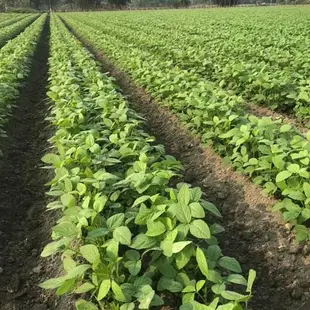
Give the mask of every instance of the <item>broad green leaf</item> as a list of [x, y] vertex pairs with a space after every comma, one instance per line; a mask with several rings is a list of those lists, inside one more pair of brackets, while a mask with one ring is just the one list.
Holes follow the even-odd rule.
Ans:
[[152, 300], [150, 305], [151, 307], [160, 306], [164, 305], [165, 302], [164, 302], [163, 298], [162, 298], [159, 296], [155, 294]]
[[125, 245], [130, 245], [131, 243], [131, 233], [127, 226], [122, 226], [117, 228], [116, 228], [113, 233], [113, 239], [118, 242]]
[[310, 218], [310, 209], [302, 209], [302, 213], [301, 213], [304, 219], [306, 220]]
[[55, 241], [50, 243], [45, 246], [41, 254], [41, 257], [47, 257], [51, 255], [56, 253], [63, 244], [63, 240], [59, 240], [61, 241]]
[[187, 206], [189, 204], [191, 196], [189, 186], [185, 184], [183, 184], [180, 189], [177, 195], [177, 198], [180, 205], [184, 205]]
[[298, 100], [302, 100], [307, 102], [309, 101], [309, 97], [307, 93], [308, 92], [302, 91], [301, 91], [298, 96]]
[[237, 273], [241, 273], [242, 271], [241, 267], [238, 261], [234, 258], [226, 256], [225, 256], [219, 259], [219, 265], [226, 269]]
[[132, 276], [136, 276], [140, 271], [142, 266], [141, 260], [137, 260], [139, 261], [126, 261], [124, 265], [129, 271]]
[[68, 272], [75, 268], [77, 265], [77, 263], [70, 257], [64, 257], [63, 262], [63, 264], [64, 270]]
[[173, 243], [172, 252], [174, 253], [178, 253], [184, 249], [187, 245], [191, 244], [191, 241], [181, 241], [179, 242]]
[[60, 199], [61, 199], [62, 204], [67, 207], [70, 208], [74, 206], [75, 206], [75, 198], [72, 194], [68, 193], [66, 193], [62, 195]]
[[304, 182], [303, 185], [303, 189], [305, 194], [307, 198], [310, 198], [310, 184], [306, 182]]
[[114, 296], [117, 301], [124, 302], [128, 302], [128, 301], [123, 292], [121, 288], [116, 282], [112, 280], [112, 290], [114, 294]]
[[279, 183], [285, 180], [291, 176], [292, 174], [292, 173], [286, 170], [285, 171], [281, 171], [281, 172], [277, 174], [276, 178], [276, 182]]
[[190, 285], [188, 286], [186, 286], [182, 291], [182, 293], [187, 293], [196, 292], [196, 290], [194, 286]]
[[208, 272], [207, 279], [213, 283], [218, 284], [222, 283], [223, 282], [223, 278], [222, 278], [220, 273], [218, 271], [214, 270], [209, 270]]
[[210, 239], [211, 235], [210, 230], [207, 224], [202, 220], [194, 220], [194, 221], [190, 223], [190, 232], [194, 237], [202, 239]]
[[171, 257], [173, 254], [173, 242], [169, 240], [165, 240], [160, 243], [160, 247], [162, 248], [163, 252], [164, 255], [168, 257]]
[[78, 233], [78, 230], [76, 226], [71, 222], [61, 222], [53, 228], [54, 233], [58, 235], [59, 236], [71, 238], [77, 237]]
[[127, 252], [126, 250], [125, 257], [129, 260], [134, 261], [138, 261], [140, 258], [140, 253], [138, 251], [132, 250], [128, 250]]
[[88, 262], [93, 263], [99, 260], [100, 260], [100, 254], [97, 247], [95, 245], [90, 244], [86, 245], [85, 245], [79, 248], [80, 252], [82, 255]]
[[214, 294], [219, 295], [223, 292], [225, 291], [226, 287], [224, 283], [220, 283], [222, 284], [216, 284], [212, 285], [211, 289]]
[[195, 218], [203, 218], [205, 217], [205, 213], [204, 208], [201, 206], [202, 205], [196, 202], [194, 202], [189, 205], [191, 212], [191, 216]]
[[217, 261], [222, 254], [220, 247], [217, 245], [212, 245], [207, 248], [207, 252], [206, 252], [208, 259], [215, 261]]
[[111, 239], [106, 249], [106, 252], [108, 256], [112, 261], [116, 261], [118, 259], [119, 243], [119, 242], [113, 239]]
[[77, 185], [77, 189], [79, 193], [80, 196], [81, 194], [81, 196], [85, 194], [87, 190], [87, 186], [86, 188], [85, 184], [81, 183], [78, 183]]
[[292, 126], [288, 124], [285, 124], [280, 127], [280, 132], [282, 133], [287, 132], [291, 130]]
[[133, 204], [132, 207], [134, 207], [141, 204], [142, 203], [146, 201], [151, 197], [147, 195], [144, 196], [138, 197]]
[[98, 212], [98, 213], [102, 211], [105, 206], [106, 203], [108, 199], [106, 196], [101, 196], [99, 197], [95, 200], [95, 201], [93, 205], [93, 209], [97, 212]]
[[158, 265], [157, 264], [159, 270], [164, 277], [169, 278], [175, 278], [177, 274], [177, 272], [175, 268], [170, 264], [168, 260], [161, 260]]
[[199, 280], [196, 284], [196, 290], [197, 292], [201, 290], [205, 284], [207, 282], [204, 280]]
[[143, 234], [140, 234], [134, 238], [130, 246], [131, 248], [139, 250], [144, 249], [148, 249], [154, 247], [156, 244], [156, 240], [153, 238], [147, 236]]
[[207, 277], [208, 275], [209, 269], [208, 271], [208, 266], [206, 258], [202, 250], [198, 247], [197, 246], [196, 253], [196, 260], [198, 264], [199, 268], [203, 275]]
[[147, 208], [143, 203], [140, 207], [139, 212], [135, 218], [135, 224], [142, 225], [146, 225], [147, 222], [150, 218], [153, 213], [153, 211], [152, 210]]
[[252, 269], [250, 269], [249, 272], [247, 284], [246, 292], [251, 293], [254, 281], [255, 281], [256, 275], [256, 271]]
[[292, 173], [299, 173], [300, 167], [298, 164], [290, 164], [289, 166], [288, 164], [287, 171], [288, 171]]
[[149, 220], [147, 223], [147, 229], [146, 236], [153, 237], [154, 237], [158, 236], [162, 234], [166, 231], [166, 227], [165, 226], [162, 222], [158, 221]]
[[157, 288], [160, 292], [161, 291], [167, 290], [173, 293], [181, 292], [183, 289], [183, 288], [182, 284], [172, 279], [164, 277], [163, 277], [158, 281]]
[[135, 304], [133, 303], [127, 303], [123, 304], [120, 308], [120, 310], [134, 310], [135, 308]]
[[87, 282], [83, 284], [82, 285], [75, 289], [74, 293], [78, 294], [82, 294], [87, 292], [95, 288], [96, 287], [92, 284], [88, 282]]
[[76, 309], [79, 310], [98, 310], [97, 306], [96, 306], [92, 303], [88, 301], [82, 300], [78, 300], [75, 304]]
[[149, 309], [151, 303], [154, 296], [155, 296], [155, 292], [150, 285], [143, 285], [139, 290], [137, 294], [137, 299], [140, 304], [139, 305], [139, 309]]
[[229, 300], [238, 300], [236, 299], [247, 297], [247, 296], [240, 294], [236, 292], [230, 291], [226, 290], [228, 291], [225, 291], [221, 292], [221, 296], [226, 299]]
[[66, 280], [62, 285], [57, 288], [56, 293], [57, 296], [61, 296], [65, 294], [69, 293], [73, 291], [76, 285], [75, 283], [75, 279], [68, 279], [70, 280]]
[[49, 153], [45, 155], [44, 155], [41, 160], [45, 163], [50, 164], [58, 164], [60, 161], [60, 159], [58, 155], [50, 153]]
[[211, 203], [206, 201], [202, 201], [201, 204], [204, 208], [213, 214], [219, 217], [223, 217], [222, 216], [220, 212], [215, 205]]
[[81, 264], [72, 269], [67, 273], [66, 278], [69, 279], [81, 277], [83, 277], [86, 271], [91, 268], [91, 265], [87, 264]]
[[296, 240], [299, 242], [303, 241], [308, 240], [310, 239], [309, 232], [308, 228], [303, 225], [295, 225], [294, 230], [295, 228], [296, 236]]
[[44, 289], [54, 289], [59, 287], [67, 280], [66, 277], [60, 277], [56, 278], [52, 278], [43, 282], [44, 283], [40, 283], [39, 286], [40, 287]]
[[193, 249], [192, 245], [185, 247], [182, 251], [176, 254], [175, 259], [176, 266], [180, 269], [184, 268], [187, 265], [191, 258], [194, 252]]
[[242, 285], [247, 286], [247, 281], [242, 275], [236, 274], [232, 274], [227, 277], [226, 276], [226, 281], [229, 282]]
[[111, 287], [111, 283], [110, 279], [105, 279], [101, 282], [98, 293], [97, 298], [99, 301], [106, 297], [106, 296], [108, 293]]
[[202, 193], [200, 188], [198, 187], [194, 187], [196, 188], [193, 188], [190, 190], [191, 198], [190, 200], [195, 202], [199, 202], [200, 198], [201, 200]]
[[111, 230], [116, 228], [122, 225], [124, 221], [125, 217], [125, 214], [123, 213], [118, 213], [108, 218], [106, 223], [108, 228]]
[[272, 161], [276, 168], [281, 169], [279, 170], [283, 170], [285, 166], [285, 162], [282, 158], [282, 156], [274, 156], [272, 159]]
[[191, 219], [191, 212], [190, 208], [187, 204], [183, 204], [179, 203], [176, 206], [176, 216], [178, 220], [182, 223], [190, 223]]

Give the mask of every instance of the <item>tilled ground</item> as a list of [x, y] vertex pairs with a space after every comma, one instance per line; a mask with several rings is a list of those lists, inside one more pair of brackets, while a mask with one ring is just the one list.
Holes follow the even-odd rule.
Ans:
[[46, 271], [46, 265], [41, 264], [40, 255], [43, 245], [50, 237], [50, 216], [45, 213], [45, 183], [47, 179], [47, 170], [43, 170], [40, 159], [46, 150], [49, 133], [48, 124], [45, 120], [47, 108], [46, 97], [47, 68], [49, 27], [47, 21], [44, 27], [32, 65], [31, 71], [25, 86], [20, 93], [20, 98], [16, 103], [16, 107], [6, 129], [9, 136], [0, 143], [4, 155], [0, 160], [0, 291], [0, 310], [22, 310], [26, 309], [41, 310], [48, 309], [48, 297], [37, 287], [46, 272], [50, 273], [52, 269]]

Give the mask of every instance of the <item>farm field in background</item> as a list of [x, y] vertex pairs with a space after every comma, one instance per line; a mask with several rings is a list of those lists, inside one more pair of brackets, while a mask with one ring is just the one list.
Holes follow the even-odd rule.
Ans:
[[[26, 304], [29, 309], [44, 305], [50, 308], [93, 310], [175, 309], [186, 310], [305, 310], [310, 308], [310, 76], [310, 6], [140, 11], [84, 12], [30, 14], [0, 13], [0, 168], [3, 172], [0, 197], [0, 275], [5, 286], [0, 292], [0, 309], [12, 309]], [[13, 257], [23, 257], [23, 264]]]
[[[309, 109], [309, 74], [307, 52], [308, 28], [304, 26], [310, 21], [307, 17], [308, 8], [280, 9], [233, 9], [227, 14], [225, 10], [197, 11], [183, 11], [147, 12], [142, 16], [140, 12], [116, 13], [76, 13], [60, 15], [73, 32], [88, 42], [97, 50], [103, 53], [126, 72], [158, 102], [170, 108], [193, 134], [199, 135], [203, 143], [209, 145], [237, 170], [250, 176], [254, 183], [263, 187], [266, 194], [273, 194], [281, 200], [274, 208], [282, 211], [285, 220], [296, 225], [298, 241], [309, 240], [308, 230], [302, 224], [310, 218], [310, 176], [308, 170], [310, 155], [310, 135], [305, 127], [298, 123], [306, 120]], [[262, 104], [268, 109], [254, 109], [249, 100], [257, 105]], [[282, 112], [284, 116], [272, 114], [271, 108], [276, 108]]]

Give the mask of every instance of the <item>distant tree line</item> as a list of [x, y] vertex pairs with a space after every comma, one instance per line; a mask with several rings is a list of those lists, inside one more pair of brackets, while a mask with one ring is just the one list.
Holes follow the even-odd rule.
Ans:
[[120, 8], [125, 7], [129, 5], [132, 7], [187, 7], [192, 4], [204, 4], [226, 6], [232, 6], [237, 4], [238, 0], [0, 0], [0, 10], [5, 10], [5, 8], [29, 7], [38, 10], [45, 10], [51, 7], [56, 9], [73, 10], [77, 9], [84, 10], [91, 10], [103, 8], [108, 6]]
[[31, 8], [37, 10], [47, 10], [51, 8], [58, 10], [95, 10], [112, 8], [116, 8], [120, 9], [128, 7], [136, 8], [157, 7], [187, 7], [191, 5], [216, 5], [225, 7], [226, 6], [234, 6], [240, 4], [262, 4], [264, 1], [266, 4], [271, 3], [285, 4], [294, 3], [306, 3], [310, 0], [241, 0], [0, 0], [0, 11], [5, 11], [9, 8]]

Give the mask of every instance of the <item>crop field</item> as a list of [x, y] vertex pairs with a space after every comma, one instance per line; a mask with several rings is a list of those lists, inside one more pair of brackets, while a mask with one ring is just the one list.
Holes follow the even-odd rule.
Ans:
[[310, 47], [310, 6], [291, 7], [221, 8], [206, 9], [54, 13], [32, 14], [0, 13], [0, 300], [0, 309], [127, 310], [144, 309], [167, 310], [310, 310]]

